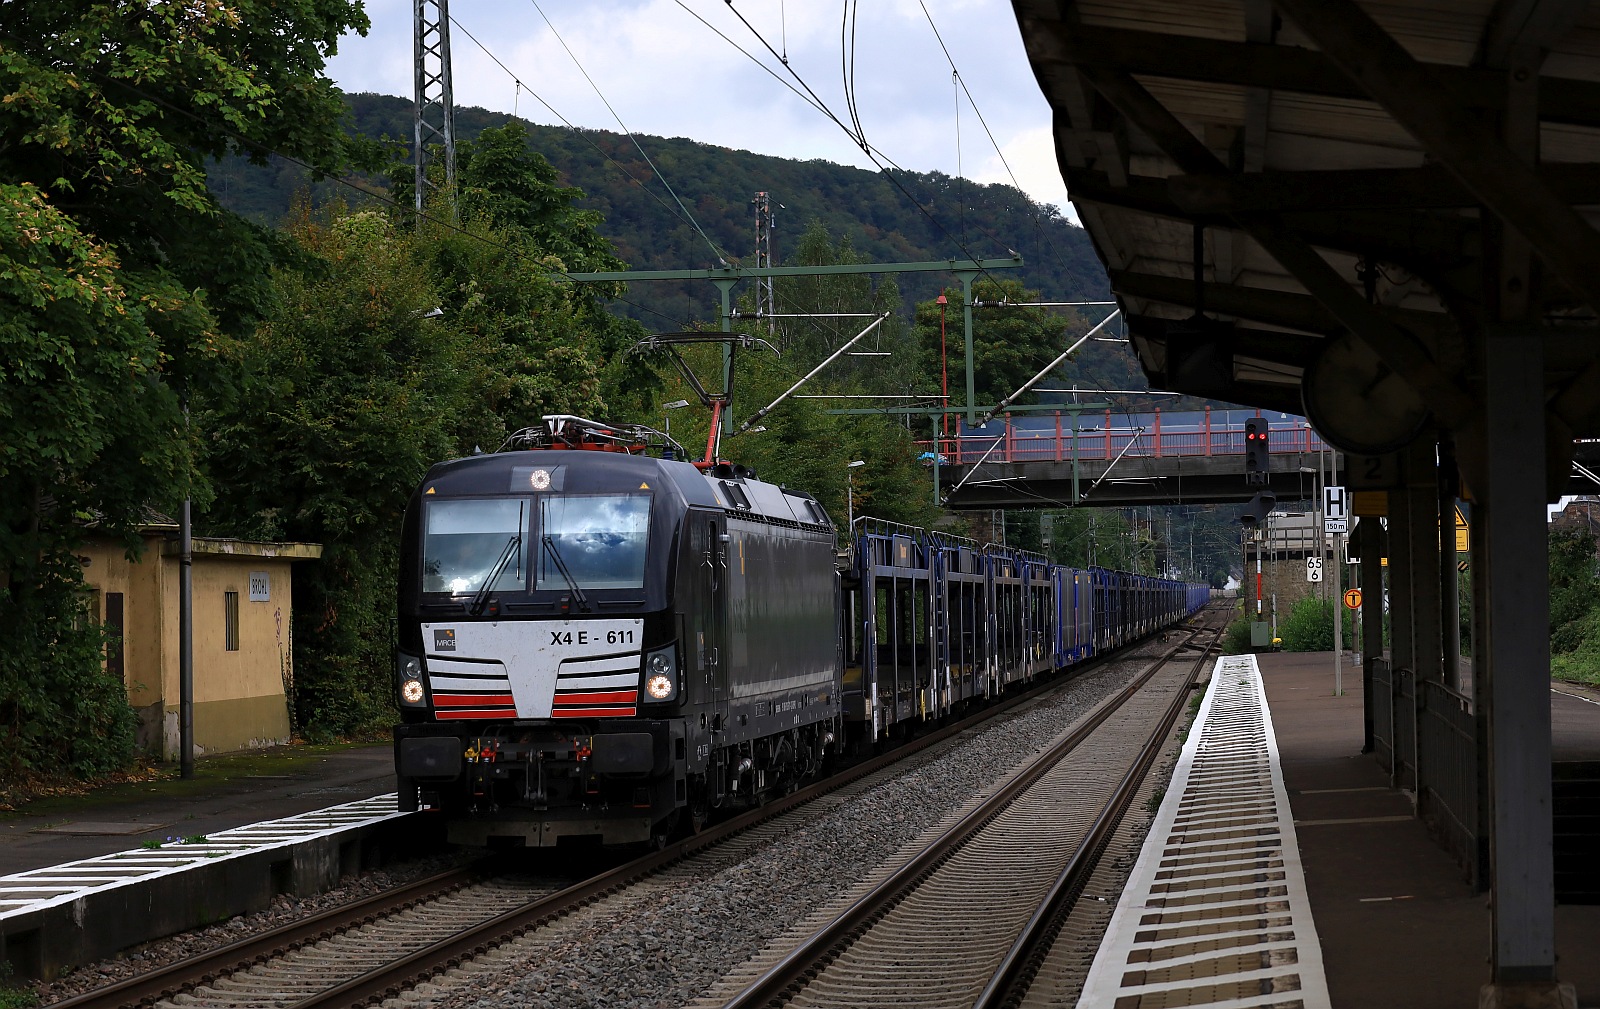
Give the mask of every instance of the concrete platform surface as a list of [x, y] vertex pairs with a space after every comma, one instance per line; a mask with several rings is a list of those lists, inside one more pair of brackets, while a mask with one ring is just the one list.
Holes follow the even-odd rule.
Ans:
[[[1410, 797], [1387, 788], [1387, 776], [1371, 755], [1362, 755], [1362, 697], [1360, 667], [1345, 666], [1343, 696], [1335, 698], [1333, 656], [1328, 653], [1271, 654], [1259, 656], [1312, 910], [1321, 943], [1329, 993], [1333, 1007], [1405, 1007], [1409, 1009], [1469, 1009], [1478, 1005], [1479, 987], [1488, 981], [1491, 922], [1487, 894], [1474, 893], [1454, 860], [1430, 838], [1423, 823], [1413, 816]], [[1600, 1007], [1600, 905], [1556, 908], [1559, 979], [1576, 986], [1580, 1007]], [[1595, 759], [1600, 753], [1600, 706], [1583, 697], [1551, 692], [1556, 759]]]
[[391, 744], [383, 743], [353, 748], [298, 762], [282, 776], [241, 776], [219, 781], [192, 782], [181, 795], [167, 796], [165, 788], [153, 787], [149, 798], [128, 798], [123, 790], [115, 799], [90, 795], [71, 802], [71, 812], [30, 813], [25, 806], [21, 812], [0, 815], [0, 876], [137, 848], [147, 841], [208, 834], [261, 821], [277, 819], [395, 791]]

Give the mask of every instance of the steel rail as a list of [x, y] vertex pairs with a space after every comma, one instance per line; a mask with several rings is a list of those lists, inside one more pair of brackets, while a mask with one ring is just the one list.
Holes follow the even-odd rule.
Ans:
[[[288, 1009], [324, 1009], [373, 1005], [425, 982], [435, 976], [564, 915], [579, 906], [620, 891], [678, 861], [947, 740], [1060, 686], [1066, 680], [1052, 675], [1026, 691], [846, 769], [833, 776], [600, 875], [487, 920], [463, 932], [416, 951], [386, 965], [292, 1004]], [[1112, 656], [1100, 656], [1073, 668], [1074, 677], [1101, 666]]]
[[148, 1006], [175, 996], [188, 989], [250, 967], [428, 901], [436, 899], [486, 879], [502, 860], [497, 855], [434, 875], [282, 925], [265, 932], [51, 1004], [48, 1009], [109, 1009], [113, 1007]]
[[968, 814], [937, 837], [918, 854], [808, 937], [724, 1004], [724, 1009], [751, 1009], [783, 1000], [785, 991], [797, 985], [823, 961], [830, 959], [830, 953], [885, 913], [943, 862], [1081, 743], [1140, 690], [1179, 651], [1201, 631], [1194, 629], [1180, 642], [1157, 658], [1136, 680], [1099, 707], [1075, 729], [1037, 757]]
[[978, 997], [973, 1009], [993, 1009], [1016, 1004], [1037, 972], [1040, 963], [1059, 930], [1059, 924], [1097, 866], [1105, 847], [1122, 821], [1145, 777], [1165, 747], [1166, 741], [1180, 715], [1202, 666], [1217, 648], [1221, 636], [1219, 632], [1195, 660], [1183, 690], [1179, 691], [1159, 724], [1089, 830], [993, 973], [992, 979]]
[[[592, 878], [485, 921], [463, 933], [295, 1004], [295, 1009], [335, 1005], [363, 1005], [426, 980], [456, 964], [610, 892], [614, 892], [677, 861], [719, 843], [1001, 715], [1103, 665], [1111, 656], [1098, 656], [1068, 669], [1069, 676], [1050, 675], [1030, 688], [875, 757], [847, 767], [835, 775]], [[262, 933], [51, 1004], [49, 1009], [105, 1009], [150, 1006], [192, 989], [480, 882], [502, 867], [501, 857], [490, 857], [273, 928]]]

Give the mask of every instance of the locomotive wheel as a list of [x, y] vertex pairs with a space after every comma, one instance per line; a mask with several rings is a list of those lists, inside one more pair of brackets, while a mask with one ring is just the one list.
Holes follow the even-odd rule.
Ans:
[[709, 807], [702, 801], [692, 801], [689, 805], [680, 810], [678, 816], [678, 836], [684, 838], [695, 836], [702, 832], [708, 822], [710, 814]]
[[643, 843], [646, 851], [660, 851], [676, 836], [679, 829], [680, 822], [686, 818], [680, 816], [680, 811], [676, 810], [653, 826], [649, 840]]

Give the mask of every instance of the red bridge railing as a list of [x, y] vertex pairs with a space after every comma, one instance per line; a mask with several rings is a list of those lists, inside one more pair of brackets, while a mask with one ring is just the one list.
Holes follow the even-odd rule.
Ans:
[[[1116, 412], [1079, 414], [1075, 458], [1090, 461], [1109, 461], [1119, 458], [1147, 458], [1243, 455], [1246, 447], [1242, 411], [1233, 411], [1231, 417], [1216, 416], [1210, 410], [1163, 414], [1160, 410], [1138, 416], [1139, 424]], [[1074, 456], [1074, 430], [1070, 412], [1033, 414], [1023, 423], [1010, 416], [990, 422], [987, 428], [919, 442], [925, 463], [933, 463], [935, 452], [945, 465], [959, 465], [990, 462], [1070, 461]], [[1302, 418], [1269, 424], [1269, 450], [1274, 453], [1310, 453], [1330, 448]]]

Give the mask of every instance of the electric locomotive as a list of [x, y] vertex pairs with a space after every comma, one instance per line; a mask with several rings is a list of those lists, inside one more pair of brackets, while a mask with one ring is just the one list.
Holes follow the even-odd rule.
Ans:
[[839, 588], [833, 523], [812, 496], [761, 482], [743, 467], [689, 463], [646, 453], [648, 433], [558, 415], [513, 437], [514, 449], [435, 464], [407, 504], [400, 563], [397, 674], [401, 723], [393, 730], [400, 810], [444, 809], [451, 841], [472, 845], [545, 847], [585, 837], [610, 845], [651, 841], [700, 824], [712, 808], [747, 804], [816, 773], [841, 734]]

